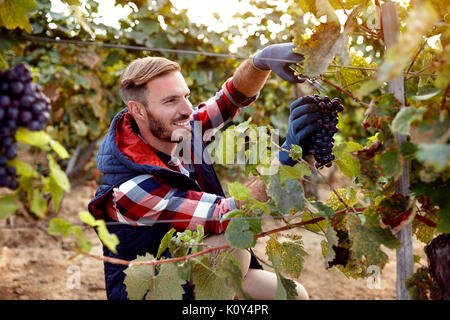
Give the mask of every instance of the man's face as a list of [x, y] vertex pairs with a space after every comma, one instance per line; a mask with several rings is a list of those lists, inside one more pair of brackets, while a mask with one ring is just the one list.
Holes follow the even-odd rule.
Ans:
[[191, 138], [191, 128], [189, 122], [191, 118], [193, 110], [192, 105], [189, 100], [190, 91], [186, 84], [184, 79], [180, 72], [172, 72], [152, 80], [147, 83], [148, 91], [147, 99], [148, 105], [146, 109], [147, 115], [147, 123], [150, 133], [157, 139], [167, 142], [173, 141], [178, 142], [182, 140], [186, 141]]

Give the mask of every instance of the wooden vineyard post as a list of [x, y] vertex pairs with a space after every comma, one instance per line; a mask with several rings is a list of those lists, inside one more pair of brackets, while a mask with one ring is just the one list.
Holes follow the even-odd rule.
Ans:
[[[396, 294], [398, 300], [409, 300], [409, 295], [404, 282], [413, 275], [413, 264], [412, 237], [412, 226], [410, 222], [407, 226], [396, 234], [401, 244], [401, 248], [397, 249], [396, 256], [397, 273], [396, 286]], [[382, 21], [384, 41], [386, 50], [397, 42], [399, 31], [399, 24], [396, 3], [389, 1], [382, 4]], [[409, 171], [408, 162], [404, 160], [402, 174], [395, 183], [395, 192], [404, 195], [409, 195]], [[396, 99], [401, 102], [401, 108], [405, 106], [404, 95], [404, 80], [403, 76], [399, 76], [388, 82], [390, 92], [393, 93]], [[401, 134], [395, 134], [400, 149], [403, 142], [406, 141], [406, 136]]]

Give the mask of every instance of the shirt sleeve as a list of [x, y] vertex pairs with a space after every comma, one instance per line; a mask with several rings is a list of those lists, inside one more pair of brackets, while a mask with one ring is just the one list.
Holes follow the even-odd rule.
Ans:
[[242, 108], [247, 106], [256, 100], [259, 95], [249, 98], [246, 97], [235, 88], [230, 77], [223, 85], [220, 91], [216, 93], [216, 95], [198, 106], [194, 111], [193, 117], [194, 121], [201, 121], [203, 141], [207, 141], [220, 129], [239, 115]]
[[121, 222], [133, 225], [144, 225], [151, 226], [156, 223], [168, 223], [178, 231], [183, 231], [187, 229], [193, 230], [197, 230], [197, 225], [201, 224], [206, 232], [219, 234], [225, 230], [230, 220], [221, 221], [230, 212], [236, 208], [236, 203], [233, 197], [227, 198], [208, 193], [189, 190], [185, 191], [172, 188], [158, 182], [150, 175], [140, 175], [128, 181], [113, 189], [114, 202], [116, 207], [116, 215], [115, 220]]

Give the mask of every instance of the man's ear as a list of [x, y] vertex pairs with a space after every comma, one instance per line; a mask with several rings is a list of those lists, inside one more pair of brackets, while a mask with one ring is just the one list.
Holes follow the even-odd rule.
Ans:
[[135, 120], [145, 119], [146, 116], [145, 107], [142, 103], [135, 101], [129, 101], [128, 104], [128, 109], [132, 116]]

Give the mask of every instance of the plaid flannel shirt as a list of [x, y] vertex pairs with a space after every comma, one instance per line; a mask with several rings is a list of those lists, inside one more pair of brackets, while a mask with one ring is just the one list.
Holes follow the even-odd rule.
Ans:
[[[150, 226], [156, 223], [168, 223], [179, 232], [187, 229], [196, 230], [199, 224], [203, 225], [205, 233], [220, 233], [225, 230], [229, 220], [221, 221], [227, 214], [237, 207], [234, 198], [228, 198], [205, 192], [175, 189], [158, 181], [151, 175], [145, 174], [137, 176], [114, 188], [107, 200], [107, 212], [109, 217], [116, 221], [133, 225], [145, 225]], [[200, 121], [202, 125], [202, 136], [205, 141], [209, 140], [212, 135], [226, 124], [239, 115], [241, 108], [247, 106], [258, 97], [246, 98], [233, 86], [232, 79], [228, 79], [217, 94], [194, 109], [193, 121]], [[189, 174], [183, 167], [173, 163], [173, 158], [160, 152], [156, 152], [157, 155], [169, 169], [173, 169], [185, 174]], [[207, 131], [207, 136], [203, 134]]]

